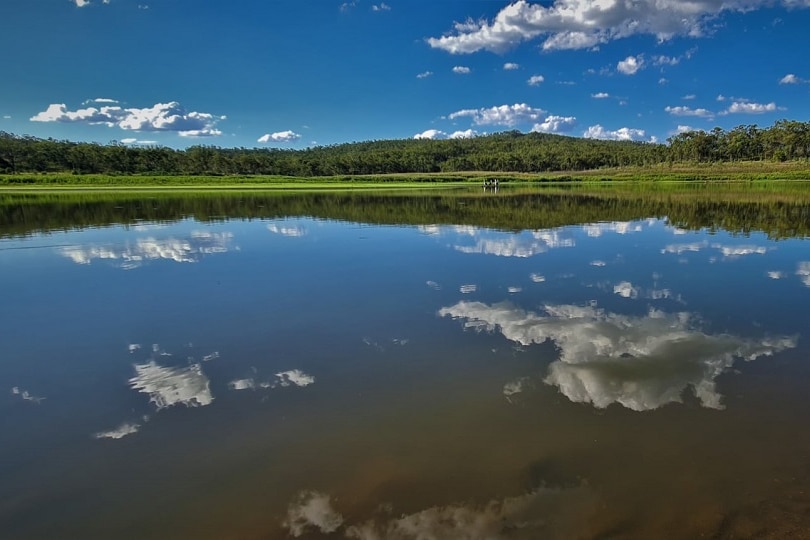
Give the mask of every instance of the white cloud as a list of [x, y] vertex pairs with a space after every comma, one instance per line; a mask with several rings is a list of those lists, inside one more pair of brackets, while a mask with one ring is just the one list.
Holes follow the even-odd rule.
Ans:
[[452, 68], [452, 72], [458, 74], [468, 74], [472, 71], [469, 67], [463, 66], [456, 66]]
[[611, 313], [593, 306], [545, 305], [541, 314], [525, 311], [508, 303], [490, 304], [463, 301], [439, 311], [439, 315], [464, 320], [465, 327], [501, 333], [505, 338], [524, 346], [552, 341], [559, 351], [559, 359], [550, 364], [544, 383], [558, 387], [561, 393], [574, 402], [589, 403], [598, 408], [604, 408], [615, 402], [634, 411], [652, 410], [669, 403], [681, 402], [684, 391], [690, 388], [704, 407], [722, 409], [722, 396], [716, 389], [715, 379], [731, 368], [737, 359], [753, 360], [796, 346], [796, 338], [766, 338], [756, 341], [725, 334], [711, 335], [702, 332], [698, 326], [699, 318], [687, 313], [666, 313], [652, 310], [645, 317]]
[[375, 12], [390, 11], [391, 7], [385, 3], [384, 2], [378, 5], [372, 5], [371, 9]]
[[510, 62], [508, 62], [503, 65], [503, 69], [506, 70], [516, 70], [520, 68], [519, 64]]
[[723, 256], [727, 258], [736, 258], [742, 256], [756, 254], [764, 254], [768, 252], [768, 248], [763, 246], [749, 245], [744, 245], [728, 246], [720, 244], [711, 244], [712, 248], [720, 250]]
[[781, 80], [780, 78], [779, 84], [798, 84], [802, 82], [802, 80], [794, 74], [786, 74]]
[[779, 279], [783, 279], [786, 277], [786, 273], [781, 271], [769, 271], [768, 270], [767, 275], [770, 279], [778, 280]]
[[[556, 0], [542, 3], [516, 0], [501, 9], [492, 20], [469, 20], [454, 24], [454, 31], [441, 37], [427, 39], [428, 45], [455, 54], [472, 53], [483, 49], [500, 53], [528, 40], [545, 38], [542, 48], [546, 50], [590, 48], [600, 44], [636, 35], [652, 35], [662, 42], [677, 36], [699, 37], [705, 35], [707, 24], [725, 12], [743, 12], [766, 7], [775, 3], [763, 0], [699, 0], [687, 2], [680, 0], [639, 0], [632, 2], [585, 0]], [[810, 3], [803, 0], [800, 4], [793, 0], [781, 0], [781, 4], [791, 7], [809, 7]]]
[[591, 94], [591, 97], [595, 99], [605, 99], [610, 97], [609, 93], [603, 92], [599, 92], [597, 93]]
[[265, 134], [260, 137], [256, 142], [263, 143], [274, 142], [287, 143], [296, 141], [300, 139], [301, 135], [290, 130]]
[[662, 254], [670, 253], [679, 255], [685, 252], [698, 252], [708, 247], [708, 242], [703, 241], [703, 242], [672, 244], [665, 246], [661, 251]]
[[433, 72], [431, 71], [424, 71], [426, 72], [422, 72], [416, 75], [416, 78], [421, 79], [423, 79], [429, 77], [433, 75]]
[[159, 103], [147, 108], [125, 108], [115, 105], [85, 108], [69, 111], [65, 104], [52, 104], [45, 110], [30, 118], [30, 121], [39, 122], [82, 123], [93, 125], [117, 126], [122, 130], [175, 132], [181, 136], [190, 137], [216, 136], [221, 135], [221, 131], [215, 128], [217, 123], [227, 117], [185, 110], [177, 101], [176, 102]]
[[562, 133], [569, 132], [577, 125], [577, 121], [575, 117], [565, 117], [550, 115], [542, 123], [538, 123], [534, 125], [531, 131], [535, 132], [552, 133]]
[[687, 125], [678, 125], [675, 130], [672, 134], [676, 135], [682, 133], [690, 132], [696, 130], [692, 127]]
[[101, 104], [115, 104], [119, 103], [119, 101], [114, 99], [108, 98], [93, 98], [95, 99], [90, 99], [83, 102], [83, 105], [87, 105], [92, 103]]
[[154, 403], [158, 410], [180, 404], [190, 407], [205, 406], [211, 404], [214, 399], [209, 386], [209, 379], [202, 371], [201, 364], [193, 364], [187, 367], [168, 367], [159, 365], [152, 360], [146, 363], [133, 365], [137, 375], [129, 380], [130, 386], [134, 389], [150, 395], [150, 402]]
[[516, 234], [508, 234], [484, 229], [478, 230], [474, 229], [470, 231], [453, 246], [456, 251], [467, 254], [476, 254], [493, 255], [503, 257], [528, 258], [552, 249], [574, 247], [575, 241], [571, 233], [562, 229], [527, 231]]
[[326, 534], [331, 533], [339, 529], [343, 523], [343, 516], [332, 507], [330, 495], [315, 491], [301, 491], [295, 501], [289, 505], [286, 518], [283, 523], [293, 537], [299, 537], [304, 534], [310, 529], [314, 529]]
[[767, 104], [763, 104], [751, 102], [734, 101], [723, 114], [762, 114], [768, 112], [772, 112], [778, 109], [777, 105], [773, 102]]
[[720, 94], [716, 97], [716, 101], [721, 102], [726, 101], [727, 97], [721, 94]]
[[528, 276], [532, 282], [538, 283], [545, 282], [546, 278], [542, 275], [537, 273], [532, 273]]
[[124, 138], [119, 141], [123, 144], [134, 145], [156, 145], [158, 141], [152, 140], [140, 140], [136, 138]]
[[642, 231], [642, 225], [637, 222], [631, 222], [612, 222], [594, 223], [583, 225], [583, 230], [589, 237], [596, 238], [600, 237], [606, 233], [614, 233], [623, 235]]
[[639, 288], [634, 286], [630, 282], [624, 281], [614, 286], [613, 290], [614, 294], [616, 294], [622, 297], [627, 298], [636, 299], [639, 294]]
[[357, 6], [357, 0], [353, 0], [351, 1], [345, 2], [340, 5], [340, 11], [342, 12], [346, 12]]
[[640, 56], [628, 56], [627, 58], [617, 63], [617, 70], [621, 73], [628, 75], [633, 75], [637, 73], [642, 68], [644, 64], [644, 59]]
[[691, 116], [705, 118], [713, 118], [715, 113], [703, 108], [698, 108], [694, 109], [687, 106], [667, 106], [664, 110], [671, 115], [676, 116]]
[[429, 129], [421, 133], [416, 134], [412, 137], [415, 139], [443, 139], [447, 138], [447, 133], [440, 130], [434, 129]]
[[614, 131], [607, 130], [602, 126], [598, 124], [597, 125], [591, 126], [583, 133], [583, 137], [606, 140], [631, 141], [637, 141], [645, 139], [645, 130], [639, 129], [624, 127]]
[[499, 125], [512, 127], [520, 123], [536, 122], [540, 120], [542, 115], [547, 112], [543, 109], [531, 107], [525, 103], [518, 104], [495, 106], [488, 108], [460, 110], [450, 114], [448, 118], [452, 120], [457, 118], [468, 117], [477, 125]]
[[527, 80], [527, 84], [531, 86], [536, 86], [544, 82], [545, 78], [541, 75], [533, 75]]
[[279, 386], [286, 387], [292, 385], [303, 387], [307, 386], [315, 382], [314, 376], [305, 373], [298, 369], [297, 369], [276, 373], [277, 383]]
[[84, 7], [91, 4], [89, 0], [74, 0], [74, 4], [75, 3], [77, 7]]
[[692, 100], [696, 99], [697, 96], [694, 94], [687, 94], [682, 97], [683, 100]]

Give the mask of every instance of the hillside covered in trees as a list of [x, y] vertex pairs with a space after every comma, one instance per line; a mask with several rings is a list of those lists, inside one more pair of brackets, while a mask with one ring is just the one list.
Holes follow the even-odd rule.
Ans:
[[609, 167], [638, 166], [666, 163], [770, 160], [774, 161], [803, 160], [810, 158], [810, 122], [780, 120], [769, 128], [760, 128], [755, 125], [739, 126], [729, 131], [718, 128], [709, 131], [689, 131], [670, 138], [667, 145], [632, 141], [609, 141], [513, 131], [467, 139], [437, 140], [384, 140], [314, 147], [300, 150], [251, 148], [227, 148], [199, 145], [180, 150], [159, 146], [129, 146], [113, 141], [107, 145], [21, 136], [0, 131], [0, 174], [66, 172], [77, 174], [249, 175], [328, 176], [403, 173], [426, 173], [470, 171], [523, 172], [577, 171]]

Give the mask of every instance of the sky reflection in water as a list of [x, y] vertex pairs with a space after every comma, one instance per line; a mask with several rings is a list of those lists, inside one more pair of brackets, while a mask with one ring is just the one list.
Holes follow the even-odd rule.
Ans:
[[[601, 465], [619, 449], [604, 441], [616, 436], [664, 455], [672, 445], [693, 448], [694, 440], [669, 437], [683, 419], [696, 427], [694, 437], [727, 448], [746, 415], [777, 413], [776, 437], [795, 431], [802, 410], [787, 410], [802, 392], [794, 383], [767, 395], [769, 386], [801, 374], [810, 268], [805, 241], [684, 231], [657, 219], [604, 223], [513, 233], [468, 226], [383, 227], [301, 218], [266, 221], [174, 224], [52, 233], [51, 250], [4, 250], [0, 278], [9, 284], [8, 309], [0, 317], [7, 334], [0, 379], [7, 385], [2, 442], [11, 458], [0, 469], [8, 480], [0, 492], [0, 521], [10, 536], [44, 536], [58, 529], [69, 536], [117, 533], [131, 525], [127, 510], [152, 491], [137, 479], [155, 473], [173, 486], [156, 500], [180, 505], [176, 519], [146, 519], [137, 526], [142, 534], [303, 536], [325, 534], [357, 539], [446, 537], [513, 538], [595, 536], [624, 521], [631, 537], [664, 530], [664, 496], [652, 495], [641, 510], [633, 492]], [[698, 492], [720, 490], [729, 499], [720, 516], [747, 502], [719, 486], [726, 473], [706, 465], [699, 484], [672, 488], [681, 502]], [[122, 471], [130, 487], [111, 490], [99, 509], [80, 493], [101, 484], [109, 469]], [[807, 441], [801, 437], [793, 453], [764, 456], [796, 476]], [[190, 527], [183, 519], [199, 508], [227, 508], [228, 518]], [[156, 445], [164, 450], [150, 474], [138, 466], [139, 455]], [[73, 506], [56, 512], [42, 500], [76, 494]], [[707, 518], [682, 532], [713, 531], [720, 525]], [[191, 470], [203, 482], [223, 488], [200, 491], [185, 475]], [[69, 475], [57, 486], [46, 478], [80, 468], [82, 479]], [[629, 478], [649, 478], [648, 465], [636, 462]], [[38, 243], [42, 237], [2, 241], [6, 248]], [[96, 510], [109, 515], [106, 525], [87, 525]], [[774, 470], [751, 471], [751, 486], [759, 483]], [[678, 482], [660, 470], [659, 487]], [[727, 469], [747, 463], [742, 456]]]

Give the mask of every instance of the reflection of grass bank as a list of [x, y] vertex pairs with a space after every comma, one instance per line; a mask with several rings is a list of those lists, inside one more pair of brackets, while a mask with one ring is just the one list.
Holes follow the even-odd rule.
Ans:
[[419, 174], [411, 173], [376, 175], [348, 175], [311, 177], [267, 176], [112, 175], [34, 174], [0, 175], [0, 187], [37, 187], [153, 188], [178, 187], [236, 189], [256, 188], [289, 189], [322, 189], [362, 187], [366, 188], [409, 187], [415, 184], [423, 185], [457, 183], [481, 183], [488, 178], [497, 178], [503, 183], [675, 182], [706, 182], [797, 181], [810, 180], [810, 162], [739, 162], [708, 164], [661, 164], [643, 167], [610, 168], [585, 171], [536, 173], [482, 172], [431, 173]]
[[523, 185], [504, 188], [495, 193], [477, 186], [450, 189], [366, 190], [169, 190], [113, 190], [71, 189], [16, 192], [0, 190], [0, 237], [119, 224], [130, 225], [145, 222], [167, 222], [190, 218], [204, 222], [231, 219], [274, 219], [301, 216], [366, 223], [408, 225], [468, 225], [506, 230], [532, 230], [595, 222], [628, 221], [653, 217], [664, 218], [685, 229], [722, 229], [743, 234], [760, 230], [774, 238], [810, 236], [810, 182], [751, 182], [726, 184], [678, 183], [654, 184], [631, 183], [613, 184], [577, 184], [537, 187]]

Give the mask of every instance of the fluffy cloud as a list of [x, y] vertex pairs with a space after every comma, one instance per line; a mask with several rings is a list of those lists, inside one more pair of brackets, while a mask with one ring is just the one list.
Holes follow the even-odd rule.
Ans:
[[614, 131], [607, 130], [602, 126], [598, 124], [597, 125], [591, 126], [583, 133], [583, 137], [606, 140], [631, 141], [639, 141], [645, 139], [645, 131], [641, 129], [637, 129], [624, 127]]
[[539, 121], [546, 111], [542, 109], [532, 107], [523, 102], [519, 104], [495, 106], [490, 108], [470, 109], [461, 110], [450, 114], [448, 118], [452, 120], [457, 118], [468, 117], [477, 125], [499, 125], [512, 127], [520, 123], [527, 123]]
[[510, 62], [508, 62], [503, 65], [503, 69], [506, 70], [516, 70], [520, 68], [519, 64]]
[[422, 72], [416, 75], [416, 78], [421, 79], [423, 79], [429, 77], [433, 75], [433, 72], [431, 71], [424, 71], [426, 72]]
[[[181, 136], [192, 137], [217, 136], [223, 133], [214, 126], [226, 117], [186, 110], [176, 101], [166, 103], [159, 103], [147, 108], [123, 108], [117, 105], [109, 105], [97, 107], [89, 107], [70, 111], [65, 104], [52, 104], [45, 110], [30, 118], [31, 121], [39, 122], [83, 123], [93, 125], [117, 126], [121, 129], [135, 131], [174, 132]], [[102, 98], [102, 102], [94, 99], [94, 103], [111, 103], [115, 101]]]
[[765, 104], [743, 101], [734, 101], [723, 114], [762, 114], [768, 112], [773, 112], [778, 109], [777, 105], [773, 102]]
[[274, 142], [287, 143], [296, 141], [300, 139], [301, 135], [290, 130], [278, 132], [273, 133], [265, 134], [258, 139], [257, 142], [262, 143]]
[[798, 84], [804, 81], [801, 79], [794, 74], [786, 74], [781, 80], [780, 78], [779, 84]]
[[74, 0], [75, 3], [77, 7], [84, 7], [90, 4], [90, 1], [88, 0]]
[[531, 131], [535, 132], [552, 133], [563, 133], [571, 131], [576, 126], [577, 122], [576, 117], [565, 117], [552, 115], [547, 117], [542, 123], [538, 123], [534, 125]]
[[603, 92], [599, 92], [591, 95], [592, 98], [597, 99], [605, 99], [610, 97], [609, 93]]
[[468, 74], [472, 71], [469, 67], [463, 66], [456, 66], [452, 68], [452, 72], [458, 74]]
[[[536, 3], [525, 0], [516, 0], [505, 7], [491, 20], [469, 20], [455, 24], [452, 32], [441, 37], [427, 39], [428, 45], [454, 54], [471, 53], [481, 50], [502, 52], [525, 41], [544, 37], [543, 49], [582, 49], [635, 35], [653, 35], [660, 41], [668, 40], [677, 35], [696, 37], [704, 36], [706, 24], [724, 12], [743, 12], [771, 5], [775, 2], [764, 0], [698, 0], [687, 2], [680, 0], [638, 0], [630, 3], [613, 0], [555, 0], [551, 3]], [[780, 4], [798, 8], [810, 6], [807, 1], [781, 0]]]
[[667, 106], [664, 110], [671, 115], [676, 116], [691, 116], [705, 118], [713, 118], [715, 113], [703, 108], [694, 109], [687, 106]]
[[[561, 393], [574, 402], [589, 403], [600, 409], [615, 403], [636, 411], [652, 410], [669, 403], [681, 402], [684, 391], [690, 388], [704, 407], [722, 409], [722, 395], [716, 390], [715, 378], [732, 368], [736, 359], [754, 360], [796, 346], [795, 338], [782, 337], [751, 340], [726, 334], [709, 335], [701, 331], [696, 322], [699, 318], [687, 313], [667, 313], [652, 310], [645, 316], [633, 316], [607, 312], [594, 306], [544, 305], [542, 313], [527, 312], [508, 303], [489, 305], [483, 303], [463, 301], [439, 311], [439, 315], [463, 320], [466, 327], [501, 332], [505, 338], [525, 346], [553, 341], [559, 351], [559, 359], [550, 364], [544, 382], [557, 387]], [[616, 293], [632, 297], [632, 286], [620, 286]]]
[[449, 134], [443, 131], [435, 129], [430, 129], [414, 135], [413, 139], [431, 139], [435, 140], [448, 139], [466, 139], [475, 137], [480, 135], [480, 133], [471, 129], [460, 131], [456, 131]]
[[642, 56], [628, 56], [627, 58], [617, 63], [617, 70], [621, 73], [628, 75], [633, 75], [639, 71], [643, 67], [644, 63]]
[[391, 7], [385, 3], [384, 2], [377, 5], [372, 5], [371, 9], [375, 12], [390, 11]]
[[549, 251], [551, 249], [575, 247], [575, 240], [572, 234], [564, 229], [525, 231], [518, 234], [509, 234], [483, 229], [473, 229], [464, 233], [458, 233], [462, 236], [455, 241], [454, 249], [462, 253], [471, 254], [482, 254], [506, 257], [526, 258]]
[[542, 83], [543, 83], [545, 79], [542, 75], [533, 75], [527, 80], [527, 84], [531, 86], [537, 86]]

